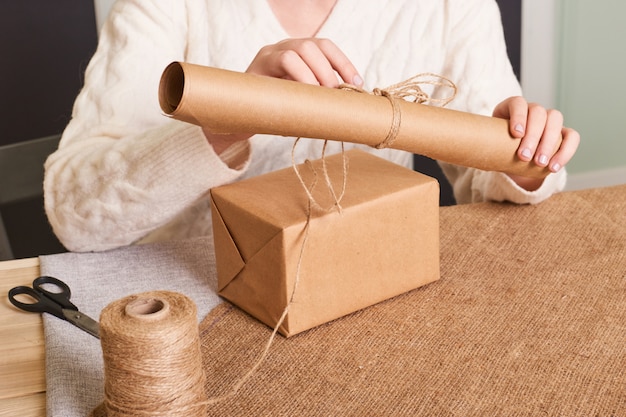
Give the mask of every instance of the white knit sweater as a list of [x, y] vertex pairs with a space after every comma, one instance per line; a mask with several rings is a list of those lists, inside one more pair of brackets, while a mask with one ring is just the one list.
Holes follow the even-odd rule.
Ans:
[[[290, 165], [293, 140], [257, 135], [250, 140], [250, 157], [246, 145], [232, 147], [226, 156], [218, 157], [198, 127], [164, 117], [158, 105], [158, 85], [162, 71], [171, 61], [183, 61], [240, 71], [244, 71], [260, 48], [288, 37], [265, 0], [118, 0], [102, 30], [99, 46], [86, 72], [85, 85], [76, 100], [72, 119], [65, 131], [58, 150], [47, 161], [44, 187], [46, 212], [56, 234], [67, 248], [74, 251], [104, 250], [143, 241], [192, 237], [210, 233], [209, 188]], [[490, 115], [495, 105], [507, 97], [521, 94], [507, 57], [498, 8], [494, 0], [339, 0], [317, 36], [332, 39], [353, 62], [365, 81], [364, 89], [388, 86], [422, 72], [438, 73], [454, 81], [459, 90], [450, 108]], [[550, 175], [538, 191], [525, 192], [503, 174], [444, 165], [459, 203], [489, 200], [536, 203], [563, 189], [566, 172]], [[376, 150], [346, 143], [347, 149], [359, 147], [405, 166], [411, 166], [411, 154], [395, 150]], [[297, 149], [298, 160], [320, 157], [321, 140], [305, 140]], [[337, 151], [339, 144], [333, 143], [330, 151]]]

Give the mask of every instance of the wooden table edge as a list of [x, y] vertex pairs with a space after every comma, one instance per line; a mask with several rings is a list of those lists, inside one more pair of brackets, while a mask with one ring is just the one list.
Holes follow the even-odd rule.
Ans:
[[[46, 411], [45, 376], [38, 386], [31, 389], [23, 393], [6, 393], [0, 397], [0, 417], [18, 416], [27, 417], [42, 417], [46, 415]], [[29, 285], [39, 274], [39, 258], [35, 257], [4, 261], [0, 261], [0, 276], [2, 276], [2, 280], [11, 286], [18, 285]], [[40, 316], [38, 318], [38, 326], [30, 326], [30, 328], [43, 332], [43, 323]], [[42, 375], [45, 375], [45, 365], [42, 361], [41, 366]], [[30, 273], [23, 270], [34, 269]], [[42, 343], [41, 350], [45, 349]], [[43, 359], [43, 353], [39, 356]], [[20, 314], [19, 310], [14, 313]], [[6, 277], [9, 272], [10, 277]], [[34, 351], [29, 348], [29, 352]]]

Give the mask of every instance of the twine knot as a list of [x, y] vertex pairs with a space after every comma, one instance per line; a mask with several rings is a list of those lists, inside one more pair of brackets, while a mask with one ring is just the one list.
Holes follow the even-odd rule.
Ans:
[[[457, 88], [455, 84], [447, 78], [433, 73], [421, 73], [399, 83], [383, 88], [374, 88], [371, 93], [359, 87], [345, 83], [341, 84], [338, 88], [344, 90], [370, 94], [387, 98], [391, 102], [393, 115], [389, 132], [383, 141], [373, 147], [377, 149], [387, 148], [394, 142], [398, 135], [401, 124], [401, 110], [398, 100], [403, 100], [418, 104], [437, 104], [444, 108], [456, 96]], [[449, 96], [441, 98], [433, 98], [420, 87], [424, 85], [430, 85], [436, 87], [450, 88], [452, 92]]]

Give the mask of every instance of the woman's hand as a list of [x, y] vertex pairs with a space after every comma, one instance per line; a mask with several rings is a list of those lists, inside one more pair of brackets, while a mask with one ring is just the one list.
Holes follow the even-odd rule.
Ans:
[[[261, 75], [292, 80], [304, 83], [336, 88], [340, 83], [338, 76], [344, 81], [360, 87], [363, 82], [355, 67], [340, 49], [329, 39], [306, 38], [304, 39], [289, 39], [261, 48], [245, 72]], [[234, 143], [250, 138], [253, 134], [215, 134], [204, 128], [203, 133], [218, 155]]]
[[287, 39], [277, 43], [262, 47], [245, 72], [279, 78], [287, 79], [309, 84], [318, 85], [334, 88], [340, 84], [337, 74], [344, 82], [359, 86], [363, 85], [363, 81], [353, 64], [339, 48], [331, 41], [327, 39], [308, 38], [302, 39]]
[[[546, 167], [552, 172], [557, 172], [568, 163], [575, 153], [580, 142], [580, 136], [577, 131], [563, 126], [563, 115], [557, 110], [549, 110], [535, 103], [529, 103], [522, 97], [510, 97], [497, 105], [492, 116], [510, 120], [509, 128], [512, 136], [521, 139], [516, 155], [523, 161], [528, 162], [532, 160], [537, 166]], [[530, 191], [536, 190], [543, 183], [543, 179], [530, 178], [513, 175], [509, 175], [518, 185]]]

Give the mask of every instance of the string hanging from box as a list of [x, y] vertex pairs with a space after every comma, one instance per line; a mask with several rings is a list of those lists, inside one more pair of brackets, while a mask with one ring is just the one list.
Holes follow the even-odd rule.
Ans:
[[295, 159], [295, 150], [301, 138], [296, 138], [292, 148], [292, 167], [303, 189], [307, 195], [308, 199], [307, 220], [310, 217], [312, 208], [327, 212], [336, 208], [341, 214], [342, 208], [340, 202], [345, 194], [347, 186], [348, 164], [348, 160], [345, 154], [345, 147], [344, 142], [341, 142], [342, 166], [342, 184], [341, 191], [338, 196], [329, 176], [325, 157], [328, 142], [326, 139], [323, 144], [321, 159], [322, 165], [322, 170], [327, 188], [332, 198], [333, 204], [327, 208], [323, 208], [318, 202], [313, 195], [313, 191], [317, 183], [317, 172], [311, 165], [311, 161], [307, 159], [304, 163], [309, 167], [313, 175], [313, 180], [311, 185], [307, 186], [298, 168]]
[[347, 179], [348, 161], [344, 151], [344, 147], [342, 142], [343, 168], [343, 178], [341, 191], [338, 195], [335, 191], [327, 171], [324, 158], [328, 141], [324, 141], [322, 152], [323, 171], [325, 180], [333, 199], [333, 204], [327, 208], [323, 208], [314, 197], [312, 193], [317, 184], [318, 180], [316, 171], [310, 164], [309, 160], [305, 161], [305, 164], [310, 167], [313, 174], [313, 180], [310, 186], [307, 186], [296, 166], [295, 157], [295, 150], [300, 138], [297, 138], [294, 142], [292, 149], [292, 165], [308, 197], [306, 212], [306, 221], [303, 230], [303, 241], [300, 249], [296, 268], [294, 284], [287, 304], [276, 324], [260, 356], [249, 370], [239, 379], [228, 393], [221, 396], [211, 398], [206, 401], [207, 405], [215, 404], [235, 396], [239, 390], [259, 368], [265, 360], [269, 352], [275, 338], [280, 328], [287, 316], [290, 308], [293, 303], [300, 279], [300, 272], [305, 249], [309, 236], [310, 224], [312, 212], [314, 208], [324, 211], [329, 211], [336, 209], [341, 213], [341, 200], [345, 194]]
[[[311, 184], [307, 185], [298, 169], [295, 159], [295, 149], [301, 138], [297, 137], [294, 142], [292, 149], [292, 167], [307, 197], [306, 220], [303, 229], [303, 238], [297, 261], [294, 283], [289, 300], [274, 328], [260, 356], [249, 370], [237, 381], [229, 392], [221, 396], [210, 398], [205, 403], [209, 405], [218, 403], [235, 396], [241, 388], [253, 375], [266, 359], [275, 338], [279, 330], [287, 316], [292, 305], [301, 279], [301, 267], [309, 234], [313, 209], [329, 212], [335, 209], [340, 213], [342, 212], [341, 201], [346, 192], [349, 162], [345, 152], [344, 142], [341, 142], [342, 164], [342, 184], [340, 193], [336, 192], [328, 173], [325, 157], [328, 140], [324, 140], [321, 157], [323, 174], [326, 186], [332, 197], [332, 203], [330, 207], [322, 207], [312, 193], [318, 182], [316, 170], [312, 167], [310, 159], [305, 160], [304, 164], [310, 168], [313, 175], [313, 180]], [[385, 97], [391, 102], [393, 112], [390, 129], [385, 139], [374, 147], [380, 149], [390, 146], [397, 136], [401, 126], [401, 110], [396, 100], [406, 100], [417, 104], [436, 103], [445, 106], [456, 97], [457, 88], [455, 84], [445, 77], [430, 73], [423, 73], [383, 89], [376, 88], [370, 93], [363, 89], [350, 84], [341, 84], [338, 88], [344, 90], [376, 95]], [[420, 85], [431, 85], [437, 87], [447, 87], [453, 90], [450, 96], [442, 98], [433, 98], [422, 90]]]

